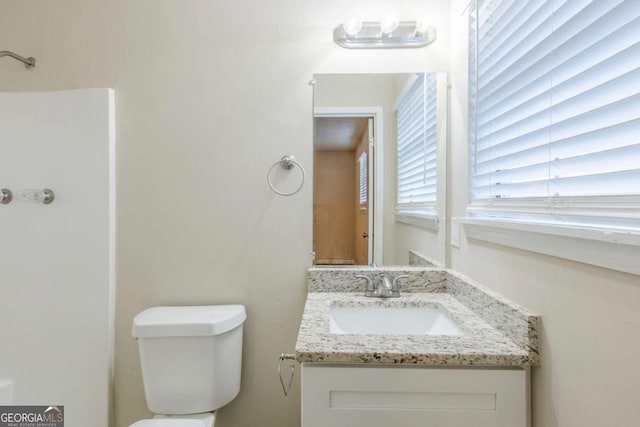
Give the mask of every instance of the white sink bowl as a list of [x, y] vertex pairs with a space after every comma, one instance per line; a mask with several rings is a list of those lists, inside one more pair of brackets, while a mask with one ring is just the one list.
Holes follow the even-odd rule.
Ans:
[[385, 335], [432, 335], [461, 336], [465, 334], [446, 313], [437, 308], [411, 307], [354, 307], [330, 306], [330, 334]]

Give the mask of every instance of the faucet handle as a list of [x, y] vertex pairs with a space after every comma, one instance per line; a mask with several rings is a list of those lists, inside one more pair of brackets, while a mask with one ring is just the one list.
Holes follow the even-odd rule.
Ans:
[[393, 280], [392, 285], [392, 289], [397, 292], [399, 291], [398, 280], [401, 279], [405, 279], [409, 278], [409, 275], [407, 274], [403, 274], [396, 276]]
[[368, 283], [367, 282], [367, 287], [365, 292], [365, 296], [372, 296], [374, 295], [376, 290], [373, 281], [369, 276], [363, 275], [357, 275], [354, 277], [359, 278], [366, 279]]

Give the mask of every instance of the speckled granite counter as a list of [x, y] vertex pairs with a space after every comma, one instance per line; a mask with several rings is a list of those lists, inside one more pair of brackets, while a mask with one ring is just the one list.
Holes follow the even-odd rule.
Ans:
[[[347, 269], [312, 268], [309, 272], [309, 292], [296, 344], [296, 358], [298, 362], [325, 363], [381, 363], [464, 366], [525, 366], [538, 364], [538, 331], [539, 317], [472, 281], [449, 270], [411, 267], [396, 267], [377, 269], [355, 267]], [[329, 311], [332, 305], [391, 307], [426, 307], [439, 308], [447, 313], [466, 334], [460, 336], [408, 335], [343, 335], [330, 333]], [[355, 280], [355, 274], [381, 274], [385, 272], [392, 277], [398, 274], [409, 274], [409, 280], [400, 298], [385, 299], [363, 297], [363, 280]]]

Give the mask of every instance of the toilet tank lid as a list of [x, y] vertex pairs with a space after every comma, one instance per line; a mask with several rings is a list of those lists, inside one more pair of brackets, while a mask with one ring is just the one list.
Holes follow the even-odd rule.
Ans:
[[137, 422], [129, 427], [203, 427], [206, 425], [201, 421], [197, 420], [181, 419], [151, 419], [147, 420], [142, 420]]
[[235, 328], [243, 323], [247, 317], [244, 305], [215, 305], [211, 306], [190, 306], [168, 307], [155, 307], [144, 310], [133, 319], [132, 335], [137, 338], [166, 337], [193, 336], [211, 336], [221, 334]]

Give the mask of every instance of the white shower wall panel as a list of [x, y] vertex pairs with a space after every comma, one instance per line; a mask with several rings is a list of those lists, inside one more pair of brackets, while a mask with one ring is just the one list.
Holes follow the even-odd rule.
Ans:
[[[14, 200], [8, 204], [0, 204], [0, 338], [3, 348], [0, 354], [0, 379], [13, 380], [13, 402], [19, 404], [65, 405], [65, 426], [108, 427], [113, 360], [113, 328], [115, 277], [114, 271], [115, 231], [114, 221], [115, 197], [114, 165], [115, 133], [114, 92], [108, 88], [42, 93], [0, 93], [0, 188], [10, 188], [14, 193]], [[20, 190], [51, 188], [56, 195], [51, 205], [27, 203], [16, 197]]]

